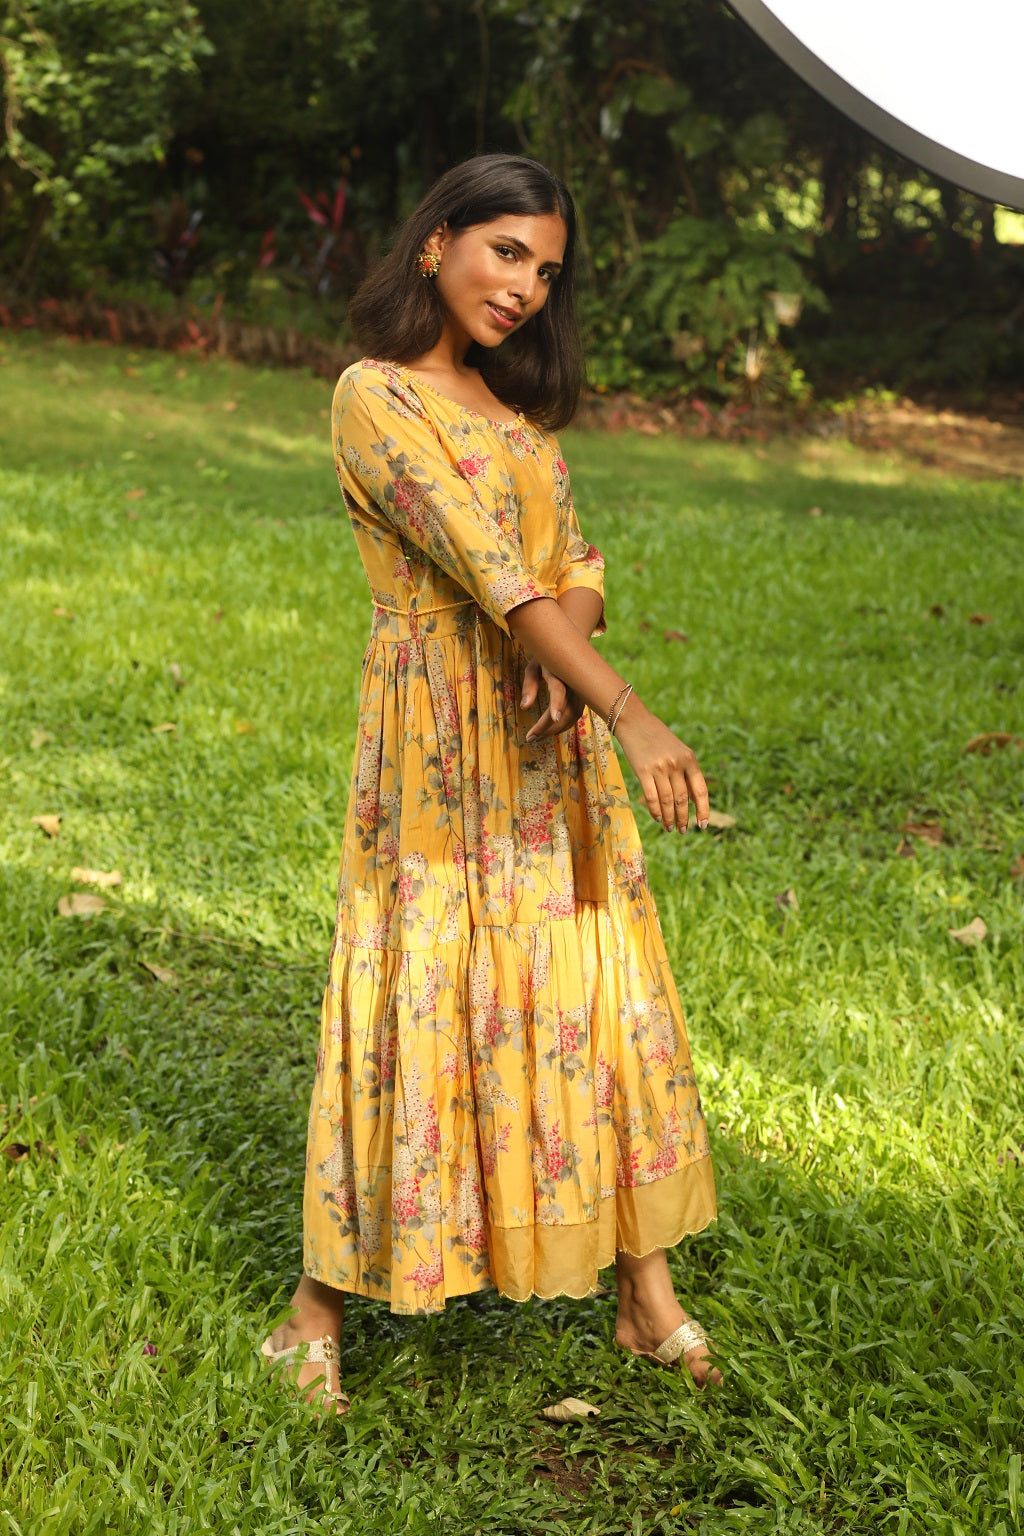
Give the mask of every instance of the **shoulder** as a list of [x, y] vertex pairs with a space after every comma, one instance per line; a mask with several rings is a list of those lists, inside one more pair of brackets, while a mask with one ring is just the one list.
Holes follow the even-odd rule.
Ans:
[[347, 411], [360, 407], [372, 410], [383, 408], [394, 416], [423, 419], [427, 414], [423, 402], [413, 387], [405, 370], [391, 363], [365, 358], [349, 366], [340, 376], [334, 394], [334, 409], [337, 417], [342, 419]]

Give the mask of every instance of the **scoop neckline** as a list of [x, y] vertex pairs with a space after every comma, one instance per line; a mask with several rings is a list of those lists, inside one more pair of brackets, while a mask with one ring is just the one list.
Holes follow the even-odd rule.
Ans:
[[394, 363], [389, 365], [408, 376], [412, 380], [440, 400], [464, 413], [495, 427], [511, 427], [525, 424], [526, 419], [522, 411], [517, 412], [512, 419], [502, 419], [492, 418], [447, 396], [413, 370], [404, 365]]

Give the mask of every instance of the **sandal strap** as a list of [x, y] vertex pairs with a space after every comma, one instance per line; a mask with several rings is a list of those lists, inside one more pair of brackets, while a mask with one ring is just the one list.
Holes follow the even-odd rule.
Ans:
[[[350, 1399], [340, 1388], [338, 1365], [340, 1355], [337, 1343], [331, 1336], [325, 1335], [316, 1340], [299, 1342], [275, 1351], [270, 1346], [270, 1339], [265, 1340], [261, 1351], [269, 1363], [293, 1362], [296, 1356], [305, 1351], [299, 1364], [304, 1363], [323, 1364], [325, 1368], [324, 1377], [324, 1394], [334, 1400], [350, 1406]], [[331, 1385], [331, 1368], [333, 1364], [334, 1370], [334, 1386]]]
[[687, 1319], [658, 1348], [651, 1352], [656, 1360], [669, 1366], [682, 1356], [707, 1345], [707, 1336], [702, 1326], [693, 1319]]

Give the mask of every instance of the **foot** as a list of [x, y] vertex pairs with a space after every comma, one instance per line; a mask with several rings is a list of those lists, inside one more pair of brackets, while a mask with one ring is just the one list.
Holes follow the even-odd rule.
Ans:
[[[332, 1339], [340, 1352], [344, 1306], [343, 1293], [303, 1275], [292, 1298], [293, 1313], [289, 1319], [277, 1327], [270, 1336], [270, 1347], [276, 1351], [304, 1342], [311, 1342], [327, 1335]], [[337, 1369], [337, 1363], [330, 1366], [321, 1363], [308, 1361], [289, 1369], [285, 1366], [283, 1372], [310, 1404], [318, 1406], [321, 1412], [345, 1413], [348, 1405], [328, 1397], [325, 1391], [326, 1384], [335, 1385], [333, 1374]]]
[[[664, 1251], [657, 1250], [641, 1259], [620, 1252], [615, 1261], [618, 1290], [618, 1309], [616, 1323], [616, 1343], [638, 1355], [650, 1355], [689, 1318], [675, 1296]], [[698, 1344], [681, 1357], [697, 1388], [722, 1384], [722, 1373], [712, 1365], [706, 1344]]]

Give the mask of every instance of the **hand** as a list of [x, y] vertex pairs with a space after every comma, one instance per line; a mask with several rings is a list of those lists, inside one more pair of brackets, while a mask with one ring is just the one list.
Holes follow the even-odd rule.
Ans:
[[548, 704], [540, 718], [529, 730], [526, 737], [528, 742], [544, 739], [570, 729], [578, 722], [585, 706], [583, 700], [555, 676], [533, 659], [526, 666], [520, 704], [525, 708], [532, 706], [537, 700], [542, 679], [547, 688]]
[[629, 695], [616, 724], [616, 735], [639, 781], [649, 813], [668, 830], [687, 831], [690, 800], [695, 804], [698, 824], [703, 830], [708, 824], [709, 798], [706, 783], [694, 753], [659, 719], [644, 707], [636, 695]]

